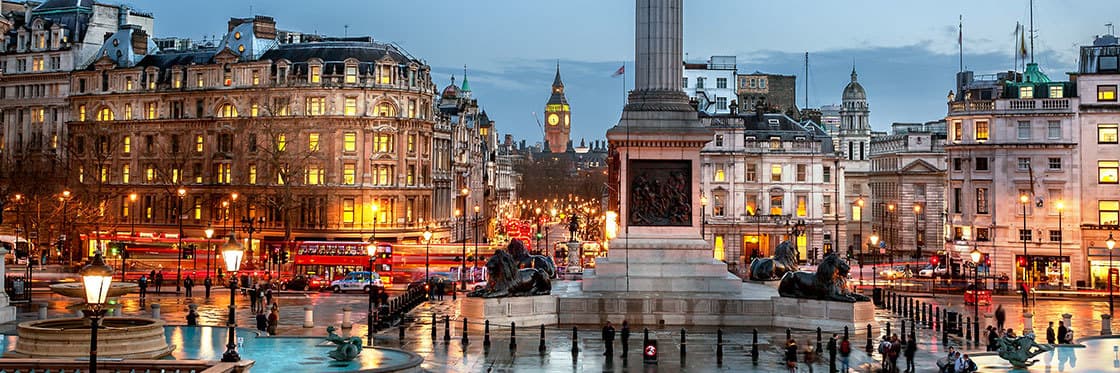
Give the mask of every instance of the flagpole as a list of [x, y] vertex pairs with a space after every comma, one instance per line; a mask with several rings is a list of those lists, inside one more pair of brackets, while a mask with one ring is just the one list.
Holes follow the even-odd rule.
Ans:
[[959, 58], [959, 72], [963, 72], [963, 15], [959, 15], [958, 36]]

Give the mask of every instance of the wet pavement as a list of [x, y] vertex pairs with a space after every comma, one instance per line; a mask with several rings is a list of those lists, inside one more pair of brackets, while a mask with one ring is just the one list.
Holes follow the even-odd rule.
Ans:
[[[614, 372], [641, 371], [782, 371], [782, 351], [777, 345], [785, 341], [785, 330], [758, 327], [759, 362], [756, 366], [751, 359], [751, 327], [723, 327], [722, 362], [717, 357], [717, 328], [688, 327], [684, 354], [680, 342], [681, 330], [675, 327], [651, 328], [650, 337], [659, 341], [660, 359], [656, 365], [642, 364], [642, 328], [634, 326], [625, 360], [617, 355], [624, 354], [616, 338], [613, 357], [603, 356], [606, 349], [597, 326], [580, 325], [577, 337], [573, 339], [571, 325], [545, 328], [544, 351], [540, 351], [541, 338], [540, 327], [517, 327], [515, 348], [510, 347], [511, 339], [509, 325], [491, 325], [490, 347], [483, 346], [483, 324], [473, 320], [467, 327], [468, 340], [464, 344], [462, 320], [459, 316], [458, 303], [448, 296], [443, 300], [424, 303], [409, 313], [414, 320], [405, 324], [405, 339], [399, 340], [397, 328], [381, 331], [376, 336], [375, 344], [415, 352], [424, 358], [423, 369], [434, 372], [449, 371], [593, 371]], [[283, 291], [274, 298], [280, 309], [279, 336], [325, 336], [327, 325], [340, 326], [343, 308], [352, 307], [353, 328], [341, 329], [342, 334], [365, 337], [366, 295], [359, 293], [332, 294]], [[184, 324], [189, 304], [197, 304], [201, 325], [225, 326], [228, 311], [229, 289], [215, 289], [209, 298], [204, 297], [200, 286], [189, 299], [168, 293], [150, 295], [142, 307], [137, 295], [131, 294], [119, 299], [123, 314], [151, 316], [151, 303], [161, 304], [161, 318], [171, 324]], [[1044, 336], [1046, 320], [1057, 320], [1063, 312], [1074, 313], [1073, 324], [1079, 338], [1100, 333], [1099, 312], [1107, 310], [1107, 303], [1097, 299], [1040, 299], [1034, 308], [1036, 333]], [[940, 331], [918, 328], [919, 351], [916, 360], [920, 372], [936, 371], [934, 361], [945, 353]], [[33, 303], [47, 303], [49, 317], [75, 316], [80, 306], [77, 299], [36, 292]], [[861, 371], [877, 371], [878, 362], [871, 361], [864, 351], [867, 341], [865, 329], [851, 331], [853, 350], [852, 362]], [[1016, 297], [994, 297], [995, 302], [1005, 306], [1008, 326], [1021, 330], [1021, 308]], [[239, 326], [253, 328], [254, 323], [246, 296], [237, 295], [237, 318]], [[892, 323], [892, 333], [899, 333], [899, 316], [879, 308], [875, 313], [881, 327], [872, 333], [876, 338], [881, 335], [887, 321]], [[960, 309], [960, 296], [925, 296], [930, 303]], [[793, 331], [793, 337], [803, 350], [806, 343], [816, 344], [816, 331]], [[21, 305], [17, 321], [37, 319], [36, 306]], [[313, 308], [313, 328], [304, 328], [304, 306]], [[14, 335], [17, 323], [0, 324], [0, 332]], [[814, 370], [827, 371], [827, 355], [822, 353]], [[432, 314], [437, 315], [436, 338], [432, 338]], [[450, 318], [451, 332], [445, 333], [444, 316]], [[995, 306], [981, 306], [981, 314], [993, 312]], [[840, 331], [824, 331], [822, 345], [826, 344], [831, 333]], [[983, 347], [966, 345], [964, 349], [983, 351]], [[959, 339], [951, 338], [951, 345], [960, 344]], [[578, 353], [572, 354], [573, 340]], [[970, 306], [965, 314], [973, 314]]]

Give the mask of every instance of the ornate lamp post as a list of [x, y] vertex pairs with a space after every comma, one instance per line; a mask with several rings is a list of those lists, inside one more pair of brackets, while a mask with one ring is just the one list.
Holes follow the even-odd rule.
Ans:
[[974, 271], [974, 285], [973, 289], [974, 295], [974, 314], [973, 321], [974, 319], [973, 329], [974, 343], [978, 345], [980, 336], [979, 331], [979, 315], [978, 317], [980, 287], [979, 282], [979, 264], [983, 254], [975, 247], [970, 254], [972, 260]]
[[895, 235], [895, 231], [893, 229], [893, 223], [894, 219], [893, 215], [895, 208], [895, 203], [887, 203], [887, 212], [886, 216], [888, 221], [888, 230], [886, 235], [887, 253], [889, 257], [890, 268], [894, 269], [894, 259], [893, 261], [894, 253], [893, 255], [894, 248], [893, 244], [896, 243], [893, 239]]
[[[1023, 270], [1025, 283], [1029, 285], [1030, 276], [1028, 272], [1029, 264], [1029, 260], [1027, 256], [1027, 239], [1020, 232], [1023, 248]], [[1026, 209], [1029, 202], [1029, 197], [1025, 194], [1021, 194], [1019, 198], [1022, 208], [1022, 228], [1021, 232], [1027, 230], [1027, 213]]]
[[706, 207], [708, 203], [708, 199], [706, 195], [701, 195], [700, 202], [702, 208], [701, 212], [702, 218], [702, 228], [701, 232], [702, 236], [702, 239], [706, 240], [706, 216], [707, 212], [706, 211]]
[[[878, 247], [879, 237], [873, 229], [872, 235], [868, 238], [872, 248]], [[873, 286], [873, 293], [878, 293], [877, 282], [877, 277], [875, 265], [873, 264], [872, 268]], [[861, 262], [862, 265], [862, 259]]]
[[252, 237], [253, 233], [263, 230], [263, 225], [265, 222], [265, 217], [261, 216], [256, 219], [246, 216], [239, 221], [242, 223], [241, 229], [248, 234], [248, 251], [250, 255], [249, 260], [251, 262], [253, 261], [252, 248]]
[[430, 273], [430, 242], [433, 234], [430, 229], [431, 228], [426, 228], [423, 234], [423, 238], [425, 242], [425, 275], [424, 279], [425, 283], [425, 287], [427, 287], [428, 280]]
[[[68, 202], [71, 196], [71, 191], [64, 189], [60, 195], [59, 199], [62, 204], [62, 209], [63, 213], [62, 220], [62, 228], [63, 232], [60, 236], [60, 241], [64, 248], [69, 249], [69, 246], [66, 242], [68, 230], [68, 223], [67, 219], [68, 215]], [[67, 258], [73, 263], [73, 256], [67, 249]], [[61, 251], [59, 254], [62, 255]]]
[[235, 238], [233, 233], [231, 233], [229, 239], [222, 247], [222, 254], [226, 269], [230, 276], [230, 291], [229, 314], [227, 322], [228, 333], [226, 349], [228, 349], [223, 353], [221, 361], [226, 362], [235, 362], [240, 361], [240, 357], [237, 351], [236, 336], [236, 319], [235, 294], [238, 286], [237, 281], [237, 272], [239, 271], [244, 253], [244, 248]]
[[379, 211], [379, 204], [374, 202], [371, 208], [373, 213], [373, 220], [374, 218], [373, 225], [372, 234], [368, 242], [376, 243], [376, 235], [377, 225], [379, 221], [378, 213]]
[[860, 246], [859, 254], [860, 274], [860, 284], [863, 285], [863, 279], [864, 253], [865, 250], [863, 242], [863, 223], [864, 207], [865, 203], [862, 196], [857, 199], [856, 203], [859, 208], [859, 223], [860, 239], [858, 242]]
[[466, 231], [467, 220], [465, 215], [467, 206], [467, 198], [469, 197], [470, 191], [467, 187], [463, 187], [460, 192], [463, 198], [463, 205], [461, 216], [462, 238], [461, 265], [459, 274], [460, 290], [465, 291], [466, 289], [465, 273], [466, 255], [466, 244], [467, 240]]
[[1062, 223], [1064, 205], [1063, 201], [1059, 200], [1055, 204], [1059, 217], [1059, 237], [1058, 244], [1059, 258], [1058, 262], [1059, 270], [1059, 290], [1064, 289], [1064, 268], [1063, 249], [1064, 229]]
[[366, 246], [369, 265], [370, 277], [367, 292], [368, 292], [367, 315], [367, 345], [372, 346], [372, 336], [374, 331], [373, 326], [373, 307], [377, 291], [375, 286], [374, 277], [375, 273], [374, 268], [376, 254], [376, 244], [371, 238], [371, 242]]
[[474, 251], [473, 255], [474, 261], [474, 265], [472, 269], [472, 273], [477, 270], [478, 266], [478, 252], [477, 254], [479, 239], [479, 229], [478, 229], [480, 210], [480, 206], [477, 204], [475, 204], [474, 209]]
[[211, 269], [210, 265], [213, 254], [213, 249], [211, 240], [214, 233], [214, 229], [208, 225], [208, 226], [204, 233], [207, 239], [207, 251], [206, 264], [207, 268], [206, 273], [206, 278], [210, 278]]
[[86, 297], [86, 307], [82, 312], [90, 319], [91, 335], [89, 353], [89, 372], [97, 372], [97, 334], [100, 319], [105, 315], [104, 305], [113, 279], [114, 270], [105, 263], [101, 251], [97, 250], [92, 261], [81, 269], [79, 273], [83, 281]]
[[[913, 209], [915, 216], [915, 228], [920, 227], [919, 222], [921, 215], [922, 209], [922, 205], [919, 203], [914, 203]], [[915, 231], [915, 248], [914, 259], [920, 259], [922, 254], [921, 247], [917, 239], [917, 228]]]
[[541, 232], [543, 223], [543, 216], [541, 216], [541, 210], [538, 206], [535, 210], [535, 215], [537, 223], [537, 232], [535, 236], [535, 249], [539, 254], [541, 251], [540, 244], [540, 240], [542, 236]]
[[182, 278], [181, 276], [182, 272], [182, 265], [183, 250], [182, 246], [183, 228], [183, 213], [182, 209], [183, 205], [183, 201], [186, 194], [186, 189], [181, 187], [177, 189], [178, 201], [177, 217], [178, 227], [178, 248], [176, 281], [176, 294], [180, 293]]
[[1110, 316], [1114, 316], [1114, 306], [1113, 283], [1113, 276], [1112, 251], [1115, 246], [1116, 242], [1113, 238], [1111, 231], [1107, 240], [1106, 239], [1106, 244], [1109, 254], [1109, 269], [1107, 279], [1108, 283], [1109, 295], [1109, 306]]
[[131, 238], [139, 236], [135, 230], [135, 221], [134, 216], [136, 212], [136, 202], [138, 198], [137, 193], [130, 193], [129, 198], [131, 205], [131, 210], [129, 214], [129, 218], [131, 226], [130, 233]]

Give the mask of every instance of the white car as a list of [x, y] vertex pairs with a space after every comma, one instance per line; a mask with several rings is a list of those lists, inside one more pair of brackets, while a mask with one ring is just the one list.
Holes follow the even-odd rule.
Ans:
[[359, 290], [365, 292], [369, 292], [371, 286], [381, 288], [383, 285], [380, 276], [377, 272], [372, 272], [372, 283], [371, 280], [371, 272], [365, 271], [349, 272], [344, 278], [332, 281], [329, 288], [336, 293], [347, 291], [354, 291]]
[[929, 278], [942, 276], [946, 276], [948, 273], [948, 268], [943, 266], [935, 267], [931, 266], [927, 266], [918, 272], [918, 277]]

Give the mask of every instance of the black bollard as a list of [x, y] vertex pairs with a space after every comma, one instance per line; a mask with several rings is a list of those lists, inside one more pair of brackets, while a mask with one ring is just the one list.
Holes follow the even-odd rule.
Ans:
[[966, 341], [972, 340], [972, 331], [971, 324], [972, 322], [971, 317], [967, 317], [964, 325], [965, 333], [966, 333], [965, 340]]
[[935, 306], [933, 314], [934, 318], [932, 325], [933, 328], [936, 329], [939, 327], [940, 314], [940, 310], [939, 306]]
[[723, 334], [722, 329], [717, 329], [717, 346], [716, 355], [717, 365], [722, 365], [723, 355]]
[[916, 337], [916, 330], [917, 328], [914, 322], [911, 319], [911, 332], [910, 334], [912, 339]]
[[643, 339], [643, 352], [646, 344], [647, 346], [649, 339], [649, 332], [648, 328], [644, 328]]
[[403, 342], [405, 338], [405, 328], [403, 324], [403, 323], [399, 325], [398, 329], [399, 333], [398, 338], [400, 343], [404, 343]]
[[511, 321], [511, 325], [510, 330], [511, 330], [510, 337], [510, 344], [509, 346], [511, 351], [515, 350], [516, 348], [516, 323]]
[[866, 352], [870, 354], [873, 350], [872, 337], [872, 326], [869, 322], [866, 327], [866, 331], [867, 335], [866, 340], [866, 344], [865, 348]]
[[431, 332], [431, 338], [433, 342], [434, 343], [437, 337], [437, 322], [436, 315], [432, 313]]
[[843, 337], [848, 338], [849, 338], [849, 330], [848, 326], [845, 326], [844, 329], [843, 333]]
[[885, 334], [889, 337], [891, 334], [891, 322], [888, 321], [885, 325]]
[[539, 342], [538, 351], [542, 353], [545, 352], [546, 348], [545, 343], [545, 328], [544, 324], [540, 324], [540, 337]]
[[901, 321], [900, 322], [900, 327], [901, 331], [900, 333], [904, 338], [906, 335], [906, 322], [907, 321], [903, 320]]
[[942, 341], [941, 341], [943, 346], [947, 346], [948, 344], [948, 329], [944, 327], [947, 324], [943, 323], [942, 326], [943, 326], [941, 330], [942, 332]]
[[[578, 331], [577, 327], [573, 326], [572, 331], [572, 335], [571, 340], [572, 344], [572, 348], [571, 350], [573, 354], [578, 354], [579, 349], [578, 346]], [[542, 340], [541, 344], [542, 342], [543, 344], [543, 338]]]
[[682, 328], [681, 330], [680, 339], [680, 352], [681, 356], [679, 357], [683, 360], [687, 352], [686, 341], [686, 330]]
[[818, 354], [822, 351], [822, 329], [819, 327], [817, 327], [817, 337], [816, 350]]
[[752, 329], [752, 336], [751, 353], [752, 365], [758, 365], [759, 356], [758, 345], [758, 334], [757, 329]]
[[468, 328], [468, 319], [464, 317], [463, 320], [462, 330], [461, 343], [464, 346], [468, 345], [469, 343]]
[[450, 335], [450, 320], [449, 316], [445, 316], [445, 333], [443, 338], [445, 342], [449, 342], [451, 338]]
[[488, 319], [486, 319], [484, 325], [484, 339], [483, 344], [484, 348], [488, 349], [490, 346], [490, 323]]

